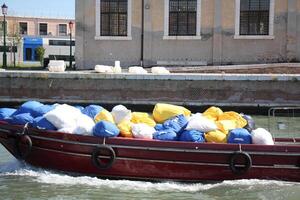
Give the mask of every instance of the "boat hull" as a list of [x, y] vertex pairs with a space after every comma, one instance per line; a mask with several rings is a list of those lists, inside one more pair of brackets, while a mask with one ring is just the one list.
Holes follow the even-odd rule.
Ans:
[[[294, 144], [277, 144], [273, 146], [259, 145], [216, 144], [181, 142], [169, 142], [150, 140], [144, 140], [120, 138], [112, 138], [108, 139], [89, 136], [84, 136], [53, 132], [44, 132], [39, 130], [31, 129], [27, 130], [26, 136], [18, 133], [22, 132], [23, 127], [12, 126], [4, 123], [0, 124], [0, 141], [16, 158], [23, 159], [28, 163], [34, 166], [48, 169], [57, 170], [70, 173], [76, 173], [93, 176], [118, 179], [165, 180], [194, 182], [205, 181], [216, 181], [240, 179], [263, 179], [282, 180], [300, 182], [300, 149], [299, 140], [294, 140]], [[247, 162], [248, 157], [244, 155], [249, 155], [251, 163]], [[29, 136], [32, 145], [27, 141]]]

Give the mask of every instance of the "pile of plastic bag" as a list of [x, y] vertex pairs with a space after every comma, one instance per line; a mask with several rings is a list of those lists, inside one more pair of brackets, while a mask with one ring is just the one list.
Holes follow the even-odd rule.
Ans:
[[90, 105], [85, 107], [79, 106], [73, 106], [65, 104], [55, 104], [51, 105], [45, 104], [35, 101], [28, 101], [20, 106], [18, 109], [6, 108], [0, 108], [0, 120], [16, 125], [22, 125], [29, 124], [31, 127], [44, 130], [55, 131], [73, 134], [88, 135], [102, 137], [119, 137], [162, 140], [165, 141], [179, 141], [205, 143], [203, 142], [214, 143], [256, 144], [272, 145], [274, 144], [272, 136], [268, 131], [262, 128], [255, 128], [255, 123], [251, 116], [237, 113], [233, 111], [223, 112], [219, 107], [210, 107], [202, 113], [197, 113], [193, 114], [185, 107], [168, 104], [159, 103], [155, 105], [152, 114], [141, 112], [133, 112], [122, 105], [117, 105], [110, 111], [98, 105]]

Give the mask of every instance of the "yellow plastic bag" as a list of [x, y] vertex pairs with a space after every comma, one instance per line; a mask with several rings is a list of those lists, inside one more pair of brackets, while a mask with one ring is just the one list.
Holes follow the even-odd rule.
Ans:
[[138, 112], [134, 112], [133, 111], [132, 116], [131, 122], [135, 124], [141, 124], [139, 123], [150, 125], [148, 126], [155, 127], [156, 123], [149, 115], [148, 113]]
[[227, 134], [229, 133], [229, 131], [237, 128], [237, 125], [235, 120], [219, 120], [221, 121], [217, 121], [216, 124], [219, 130], [224, 133]]
[[207, 142], [212, 143], [227, 143], [227, 135], [222, 132], [218, 130], [214, 131], [212, 131], [205, 134], [205, 138]]
[[246, 126], [247, 125], [247, 121], [239, 114], [233, 111], [229, 111], [231, 112], [225, 112], [221, 115], [219, 116], [218, 120], [235, 120], [236, 122], [237, 127], [235, 128], [242, 128]]
[[113, 123], [115, 123], [113, 117], [111, 113], [105, 109], [102, 110], [102, 111], [95, 116], [94, 120], [96, 123], [100, 121], [107, 121]]
[[120, 136], [123, 137], [132, 138], [133, 136], [131, 129], [132, 127], [132, 123], [129, 121], [123, 120], [125, 121], [123, 121], [116, 126], [120, 129]]
[[212, 107], [209, 108], [202, 114], [209, 119], [216, 121], [217, 121], [219, 116], [223, 114], [223, 112], [220, 108], [212, 106]]
[[191, 111], [181, 106], [176, 106], [176, 105], [157, 103], [153, 111], [153, 115], [154, 119], [157, 123], [162, 123], [167, 120], [178, 115], [182, 114], [186, 116], [187, 117], [191, 115]]

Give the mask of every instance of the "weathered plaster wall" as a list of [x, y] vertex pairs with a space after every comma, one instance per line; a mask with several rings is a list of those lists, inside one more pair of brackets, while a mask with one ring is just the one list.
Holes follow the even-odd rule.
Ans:
[[[300, 0], [275, 0], [274, 39], [234, 39], [235, 29], [235, 0], [202, 0], [201, 13], [201, 40], [167, 40], [163, 39], [164, 31], [164, 0], [145, 0], [144, 19], [144, 64], [147, 66], [156, 65], [158, 61], [187, 63], [192, 62], [203, 61], [204, 63], [217, 65], [222, 64], [268, 63], [273, 62], [300, 61]], [[95, 0], [76, 0], [76, 18], [77, 22], [76, 53], [76, 63], [78, 68], [83, 69], [89, 69], [94, 68], [95, 64], [107, 64], [112, 65], [115, 60], [120, 60], [122, 66], [139, 65], [141, 57], [141, 0], [132, 0], [133, 5], [132, 22], [132, 40], [128, 41], [110, 40], [95, 40]]]
[[287, 25], [287, 0], [275, 0], [275, 8], [274, 31], [275, 39], [234, 39], [235, 29], [235, 0], [222, 0], [222, 15], [223, 35], [222, 64], [243, 63], [254, 63], [277, 62], [282, 62], [286, 61], [286, 45], [287, 37], [286, 39]]
[[83, 68], [92, 69], [97, 64], [113, 65], [115, 60], [120, 60], [123, 65], [140, 65], [140, 42], [141, 38], [140, 25], [140, 13], [141, 1], [137, 0], [132, 0], [133, 5], [132, 10], [133, 11], [132, 16], [132, 40], [95, 40], [95, 11], [95, 0], [87, 0], [83, 1], [79, 0], [80, 1], [76, 1], [76, 16], [77, 28], [78, 34], [76, 38], [76, 42], [78, 46], [82, 46], [76, 53], [76, 64], [78, 59], [77, 69], [81, 69], [85, 69]]

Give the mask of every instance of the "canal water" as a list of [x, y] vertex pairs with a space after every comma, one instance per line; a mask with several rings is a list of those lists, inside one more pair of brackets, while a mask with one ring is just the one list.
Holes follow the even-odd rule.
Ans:
[[[33, 200], [38, 200], [43, 199], [52, 200], [61, 199], [65, 200], [80, 199], [120, 199], [129, 200], [136, 199], [143, 200], [150, 199], [165, 200], [184, 199], [207, 200], [211, 199], [216, 200], [237, 200], [241, 199], [250, 200], [300, 200], [300, 183], [278, 181], [256, 180], [248, 180], [226, 181], [215, 183], [202, 183], [188, 184], [172, 182], [161, 182], [159, 183], [123, 180], [110, 180], [84, 176], [80, 177], [74, 177], [67, 175], [32, 167], [20, 162], [15, 159], [0, 145], [0, 200], [16, 200], [20, 199]], [[256, 116], [254, 117], [258, 127], [267, 127], [269, 118], [261, 116]], [[285, 123], [276, 128], [283, 129], [287, 129], [289, 125], [281, 118], [280, 123]], [[288, 130], [281, 130], [281, 132], [288, 132]]]

